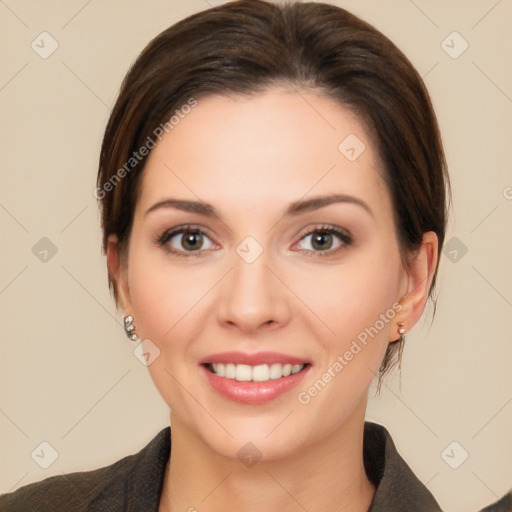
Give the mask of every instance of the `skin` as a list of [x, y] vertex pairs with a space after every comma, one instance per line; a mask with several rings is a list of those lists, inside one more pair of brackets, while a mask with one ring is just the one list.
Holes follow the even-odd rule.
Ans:
[[[127, 252], [120, 255], [115, 235], [110, 236], [107, 254], [109, 270], [117, 284], [123, 311], [134, 316], [139, 339], [150, 339], [162, 353], [148, 368], [159, 392], [171, 410], [172, 455], [166, 472], [159, 510], [288, 511], [367, 511], [375, 491], [364, 472], [362, 456], [363, 428], [369, 386], [377, 372], [389, 342], [398, 340], [398, 321], [409, 331], [422, 315], [437, 262], [437, 237], [432, 231], [424, 234], [422, 245], [407, 269], [401, 263], [390, 194], [381, 176], [381, 165], [374, 145], [360, 120], [343, 106], [314, 92], [274, 87], [249, 99], [241, 96], [210, 96], [199, 100], [198, 104], [153, 150], [145, 168]], [[253, 405], [234, 403], [211, 389], [197, 362], [209, 354], [232, 350], [245, 352], [274, 351], [309, 359], [313, 365], [299, 386], [267, 404]], [[297, 394], [312, 385], [349, 348], [352, 341], [397, 302], [402, 309], [306, 406], [298, 402]], [[192, 256], [174, 255], [154, 242], [164, 231], [188, 223], [206, 232]], [[335, 193], [346, 194], [364, 201], [373, 213], [354, 203], [337, 203], [292, 217], [283, 216], [289, 202]], [[221, 219], [164, 207], [145, 214], [152, 205], [169, 197], [210, 202], [219, 212]], [[347, 245], [334, 234], [324, 256], [309, 233], [325, 224], [350, 231], [354, 243]], [[367, 148], [353, 163], [337, 149], [348, 134], [356, 134]], [[250, 265], [236, 253], [237, 246], [250, 234], [264, 250]], [[249, 469], [237, 458], [237, 451], [249, 441], [262, 453], [262, 459]], [[188, 254], [183, 235], [177, 235], [167, 245]]]

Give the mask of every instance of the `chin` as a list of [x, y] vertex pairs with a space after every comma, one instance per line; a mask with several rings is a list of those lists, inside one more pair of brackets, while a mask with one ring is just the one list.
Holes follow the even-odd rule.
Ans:
[[217, 437], [212, 437], [206, 433], [207, 437], [203, 439], [215, 452], [224, 457], [232, 459], [237, 459], [243, 462], [248, 456], [250, 460], [267, 461], [273, 461], [287, 458], [294, 455], [311, 438], [306, 434], [298, 437], [290, 432], [297, 431], [297, 425], [290, 425], [288, 429], [283, 429], [283, 432], [274, 432], [268, 436], [265, 432], [271, 431], [271, 429], [266, 429], [268, 425], [264, 425], [265, 430], [244, 426], [245, 430], [240, 430], [245, 434], [227, 439], [225, 435], [221, 438]]
[[280, 406], [267, 405], [264, 409], [257, 410], [253, 407], [246, 413], [216, 413], [216, 419], [225, 429], [220, 428], [216, 421], [214, 426], [211, 421], [201, 421], [191, 426], [199, 437], [214, 451], [224, 457], [233, 459], [243, 457], [247, 451], [249, 456], [256, 456], [260, 459], [268, 461], [282, 459], [292, 456], [306, 444], [315, 442], [318, 435], [323, 435], [314, 419], [316, 416], [313, 410], [307, 410], [299, 405], [285, 403]]

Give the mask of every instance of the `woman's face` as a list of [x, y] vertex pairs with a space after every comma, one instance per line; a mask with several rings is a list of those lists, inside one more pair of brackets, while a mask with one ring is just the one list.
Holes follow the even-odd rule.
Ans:
[[[396, 340], [401, 298], [407, 289], [407, 274], [401, 266], [390, 195], [380, 174], [381, 166], [374, 146], [359, 119], [334, 101], [312, 93], [273, 88], [252, 98], [211, 96], [199, 101], [152, 150], [144, 172], [127, 254], [127, 264], [119, 276], [121, 300], [125, 313], [133, 315], [139, 338], [148, 340], [161, 351], [149, 366], [151, 376], [171, 411], [171, 423], [185, 429], [218, 453], [233, 458], [246, 442], [252, 442], [265, 459], [275, 459], [320, 442], [349, 424], [363, 421], [368, 388], [380, 365], [389, 341]], [[314, 201], [339, 195], [338, 202]]]

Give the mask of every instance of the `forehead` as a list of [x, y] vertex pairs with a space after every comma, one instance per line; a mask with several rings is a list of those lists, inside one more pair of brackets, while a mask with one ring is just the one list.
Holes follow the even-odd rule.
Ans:
[[175, 124], [151, 152], [144, 171], [137, 208], [144, 208], [164, 198], [166, 194], [194, 199], [201, 198], [215, 203], [221, 209], [230, 206], [257, 211], [268, 207], [271, 199], [281, 205], [305, 196], [329, 193], [343, 193], [357, 195], [373, 203], [379, 200], [384, 208], [389, 202], [374, 145], [362, 123], [355, 114], [332, 99], [307, 91], [274, 88], [251, 97], [218, 95], [209, 96], [199, 100], [196, 106], [175, 119]]

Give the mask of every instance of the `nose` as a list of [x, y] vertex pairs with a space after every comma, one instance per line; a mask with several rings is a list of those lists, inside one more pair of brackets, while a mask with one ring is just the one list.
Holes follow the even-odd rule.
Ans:
[[217, 305], [217, 313], [219, 322], [225, 327], [238, 330], [247, 336], [252, 335], [262, 330], [273, 330], [281, 328], [290, 321], [290, 298], [292, 294], [274, 268], [265, 251], [254, 261], [249, 263], [235, 252], [233, 259], [233, 267], [223, 281], [223, 285]]

